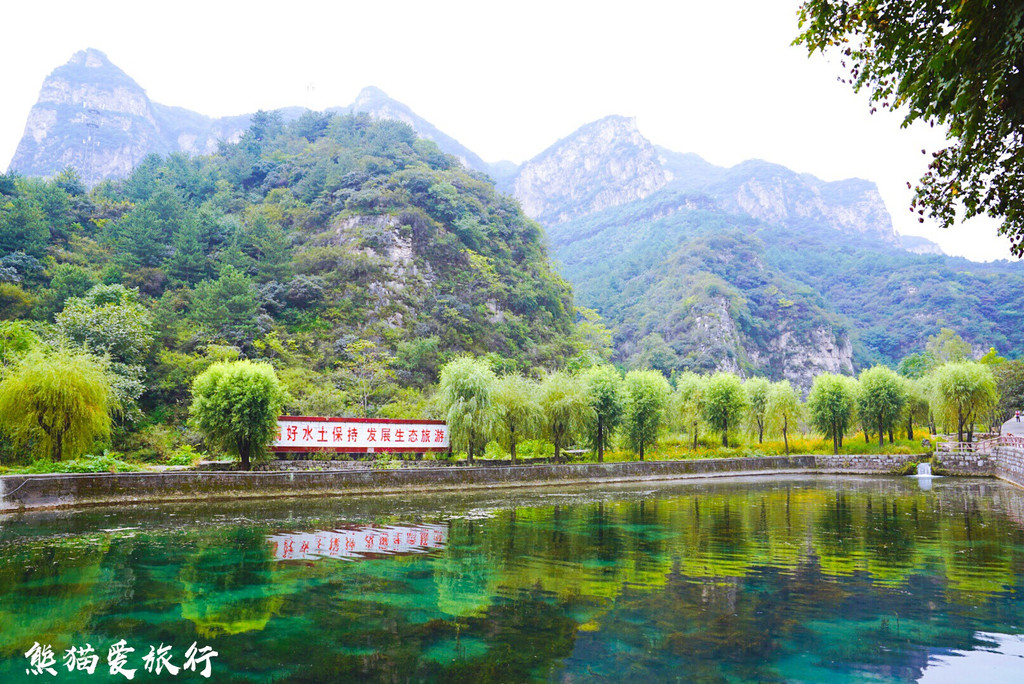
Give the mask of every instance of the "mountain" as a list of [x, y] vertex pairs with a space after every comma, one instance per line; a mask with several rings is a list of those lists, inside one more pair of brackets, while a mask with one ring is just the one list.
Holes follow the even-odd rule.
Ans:
[[[64, 173], [50, 180], [0, 175], [0, 320], [53, 321], [69, 297], [82, 296], [96, 283], [133, 288], [152, 317], [156, 339], [147, 363], [148, 408], [173, 411], [184, 404], [190, 377], [217, 358], [242, 355], [272, 362], [294, 395], [296, 415], [371, 415], [390, 401], [418, 401], [416, 391], [436, 381], [441, 364], [459, 354], [491, 355], [508, 369], [555, 368], [577, 352], [571, 288], [552, 268], [541, 227], [526, 217], [512, 198], [495, 192], [494, 185], [399, 122], [372, 119], [368, 114], [338, 115], [308, 113], [289, 123], [277, 112], [258, 113], [238, 141], [202, 157], [147, 157], [127, 176], [88, 190]], [[402, 416], [422, 414], [423, 404], [402, 408]]]
[[443, 152], [456, 156], [466, 167], [483, 172], [489, 171], [489, 165], [473, 152], [454, 139], [438, 129], [432, 124], [416, 114], [406, 105], [390, 98], [381, 89], [371, 86], [363, 89], [350, 106], [327, 109], [333, 113], [353, 113], [364, 112], [377, 119], [400, 121], [410, 126], [419, 137], [435, 142]]
[[571, 135], [559, 141], [520, 167], [511, 181], [510, 189], [528, 215], [547, 226], [555, 225], [583, 215], [646, 197], [666, 184], [667, 176], [660, 164], [655, 147], [638, 132], [635, 120], [619, 116], [610, 116], [584, 126]]
[[[56, 69], [44, 80], [38, 100], [30, 112], [23, 135], [8, 170], [31, 176], [51, 177], [68, 167], [74, 167], [85, 182], [91, 186], [103, 179], [125, 177], [149, 154], [167, 155], [178, 151], [192, 155], [214, 153], [220, 142], [236, 142], [250, 126], [252, 114], [213, 118], [182, 108], [162, 105], [151, 101], [143, 88], [98, 50], [88, 49], [76, 53], [68, 63]], [[363, 90], [350, 106], [330, 108], [329, 113], [365, 112], [375, 118], [400, 121], [411, 126], [419, 136], [435, 142], [443, 152], [455, 155], [470, 169], [486, 172], [490, 167], [475, 154], [400, 103], [387, 97], [380, 89], [370, 87]], [[295, 120], [306, 110], [300, 106], [278, 110], [285, 122]]]

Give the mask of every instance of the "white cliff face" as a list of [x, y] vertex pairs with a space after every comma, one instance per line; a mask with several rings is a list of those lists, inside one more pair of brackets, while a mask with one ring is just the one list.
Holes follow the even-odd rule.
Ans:
[[646, 197], [667, 184], [668, 178], [658, 159], [657, 151], [638, 131], [634, 120], [621, 117], [608, 117], [583, 127], [522, 166], [513, 183], [514, 193], [526, 214], [548, 225], [553, 225], [590, 213]]
[[720, 185], [718, 198], [723, 209], [741, 212], [768, 223], [784, 224], [796, 221], [808, 222], [847, 233], [861, 234], [890, 246], [899, 246], [900, 240], [892, 225], [891, 218], [875, 185], [865, 181], [855, 180], [826, 183], [809, 176], [796, 174], [780, 167], [764, 166], [780, 169], [777, 173], [753, 164], [736, 167], [732, 176], [741, 176], [744, 170], [750, 169], [750, 174], [733, 189], [721, 192], [727, 184]]
[[75, 54], [67, 64], [51, 73], [43, 83], [38, 100], [30, 112], [23, 137], [10, 164], [10, 169], [27, 175], [50, 176], [69, 166], [75, 168], [85, 183], [93, 184], [107, 178], [125, 177], [148, 154], [182, 151], [194, 154], [214, 152], [218, 139], [237, 139], [248, 125], [248, 117], [215, 120], [190, 112], [161, 107], [150, 100], [142, 88], [97, 50], [85, 50]]

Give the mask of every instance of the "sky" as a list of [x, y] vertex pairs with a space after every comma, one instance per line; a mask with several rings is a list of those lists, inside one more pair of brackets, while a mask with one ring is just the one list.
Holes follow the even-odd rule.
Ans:
[[867, 97], [838, 82], [839, 62], [790, 45], [797, 32], [797, 0], [575, 2], [558, 0], [389, 2], [249, 2], [180, 0], [173, 3], [35, 0], [5, 6], [0, 31], [0, 63], [5, 64], [0, 112], [0, 166], [10, 162], [44, 78], [81, 48], [97, 48], [145, 89], [152, 100], [216, 117], [296, 105], [317, 109], [350, 104], [363, 86], [376, 85], [488, 161], [525, 161], [584, 124], [610, 114], [635, 116], [640, 132], [656, 144], [681, 152], [694, 152], [723, 167], [756, 157], [831, 181], [858, 176], [876, 182], [899, 233], [928, 237], [949, 253], [979, 261], [1010, 258], [1009, 241], [997, 235], [997, 223], [979, 218], [945, 231], [910, 214], [908, 185], [924, 172], [928, 153], [942, 146], [943, 132], [922, 125], [903, 130], [900, 115], [884, 111], [871, 116]]

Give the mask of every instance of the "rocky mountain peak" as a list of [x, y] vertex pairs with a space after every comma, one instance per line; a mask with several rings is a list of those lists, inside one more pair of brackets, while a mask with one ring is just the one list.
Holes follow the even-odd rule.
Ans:
[[669, 178], [659, 161], [658, 152], [650, 142], [639, 133], [634, 119], [622, 116], [609, 116], [587, 124], [521, 166], [513, 182], [513, 191], [527, 214], [548, 225], [555, 225], [583, 215], [646, 197], [666, 184]]

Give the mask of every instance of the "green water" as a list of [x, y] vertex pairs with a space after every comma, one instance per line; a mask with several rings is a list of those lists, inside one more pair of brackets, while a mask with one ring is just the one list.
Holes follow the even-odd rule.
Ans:
[[[918, 681], [955, 681], [972, 670], [976, 681], [1020, 680], [1024, 671], [1024, 492], [996, 481], [939, 479], [925, 492], [913, 478], [836, 478], [798, 477], [419, 497], [301, 499], [221, 505], [157, 506], [0, 517], [0, 681], [128, 681], [108, 674], [104, 660], [110, 646], [123, 638], [134, 649], [126, 667], [138, 669], [134, 681], [598, 681]], [[147, 673], [142, 659], [152, 646], [172, 645], [171, 662], [180, 667], [192, 642], [217, 650], [209, 680], [192, 671]], [[102, 656], [95, 675], [63, 668], [63, 651], [88, 643]], [[26, 674], [26, 651], [37, 642], [54, 650], [57, 676]]]

